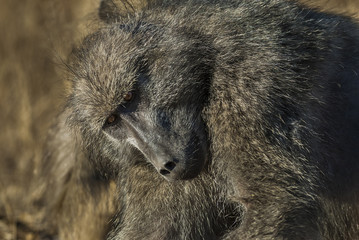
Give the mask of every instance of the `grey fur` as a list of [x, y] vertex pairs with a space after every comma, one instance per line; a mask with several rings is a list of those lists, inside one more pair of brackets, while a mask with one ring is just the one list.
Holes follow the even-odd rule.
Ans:
[[[127, 16], [110, 7], [114, 2], [103, 0], [99, 16], [109, 24], [86, 38], [81, 46], [74, 51], [70, 68], [73, 74], [73, 91], [69, 99], [67, 110], [70, 125], [81, 134], [86, 156], [104, 172], [110, 171], [118, 180], [120, 207], [108, 239], [218, 239], [226, 232], [225, 239], [359, 239], [358, 185], [359, 113], [359, 26], [347, 18], [319, 13], [284, 0], [202, 1], [166, 1], [151, 4], [139, 12]], [[126, 104], [122, 98], [130, 91], [134, 92], [134, 99]], [[106, 125], [106, 119], [113, 113], [119, 119]]]

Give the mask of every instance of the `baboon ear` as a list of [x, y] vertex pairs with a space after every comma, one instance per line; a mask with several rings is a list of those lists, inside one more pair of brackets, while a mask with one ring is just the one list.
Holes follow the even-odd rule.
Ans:
[[145, 8], [151, 4], [152, 3], [157, 2], [157, 0], [101, 0], [99, 10], [99, 16], [101, 20], [107, 23], [110, 23], [117, 22], [123, 17], [125, 17], [132, 14], [135, 14], [135, 12]]
[[98, 14], [99, 14], [99, 18], [103, 21], [107, 23], [110, 23], [118, 21], [120, 17], [120, 13], [118, 8], [114, 1], [112, 0], [101, 0], [101, 1]]

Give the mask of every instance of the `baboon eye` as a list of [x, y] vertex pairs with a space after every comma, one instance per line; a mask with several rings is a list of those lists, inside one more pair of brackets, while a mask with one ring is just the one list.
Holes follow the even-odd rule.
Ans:
[[134, 95], [133, 92], [130, 91], [128, 92], [127, 93], [123, 95], [123, 100], [127, 102], [131, 101], [132, 100]]
[[115, 124], [118, 120], [118, 116], [116, 114], [112, 114], [106, 119], [105, 126], [109, 126]]

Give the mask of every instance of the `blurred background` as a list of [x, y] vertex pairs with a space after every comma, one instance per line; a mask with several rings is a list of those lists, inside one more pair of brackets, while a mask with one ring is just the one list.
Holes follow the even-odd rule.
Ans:
[[[48, 129], [62, 106], [66, 89], [64, 68], [62, 64], [71, 50], [93, 26], [100, 0], [44, 0], [1, 0], [0, 17], [0, 239], [24, 239], [28, 240], [40, 239], [39, 234], [20, 224], [19, 220], [30, 225], [33, 220], [25, 211], [31, 204], [26, 202], [29, 186], [36, 173]], [[352, 16], [359, 18], [359, 0], [302, 0], [306, 4], [324, 10]]]
[[86, 30], [92, 26], [85, 26], [91, 23], [96, 8], [99, 4], [99, 0], [51, 0], [47, 1], [37, 0], [1, 0], [0, 17], [0, 240], [7, 240], [24, 239], [28, 240], [39, 239], [47, 239], [40, 233], [32, 232], [31, 225], [38, 220], [33, 218], [37, 214], [31, 212], [32, 204], [29, 189], [34, 180], [42, 154], [43, 145], [46, 140], [46, 134], [54, 119], [60, 111], [64, 99], [65, 85], [63, 68], [60, 62], [65, 61], [74, 44], [86, 34]]

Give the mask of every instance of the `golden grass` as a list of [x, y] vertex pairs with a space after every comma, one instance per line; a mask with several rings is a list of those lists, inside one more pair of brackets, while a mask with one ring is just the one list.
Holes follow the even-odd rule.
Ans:
[[96, 5], [98, 1], [77, 1], [65, 0], [43, 1], [39, 0], [25, 1], [18, 1], [4, 0], [0, 9], [0, 31], [2, 35], [0, 39], [0, 164], [0, 217], [7, 220], [0, 223], [0, 239], [24, 239], [36, 239], [36, 234], [31, 233], [25, 234], [17, 231], [16, 220], [20, 218], [26, 222], [34, 221], [26, 215], [30, 202], [28, 190], [30, 184], [36, 173], [37, 163], [42, 151], [42, 146], [45, 140], [46, 133], [61, 105], [64, 86], [62, 74], [58, 65], [60, 57], [65, 59], [71, 48], [73, 40], [79, 38], [79, 24]]
[[351, 16], [359, 18], [359, 1], [355, 0], [299, 0], [302, 2], [308, 5], [309, 6], [318, 8], [323, 10], [329, 12]]

